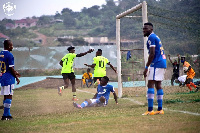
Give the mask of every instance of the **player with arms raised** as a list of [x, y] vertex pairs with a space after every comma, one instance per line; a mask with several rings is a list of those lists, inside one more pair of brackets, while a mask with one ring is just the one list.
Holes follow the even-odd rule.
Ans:
[[73, 67], [74, 58], [79, 57], [81, 57], [85, 55], [94, 51], [93, 49], [89, 49], [87, 52], [78, 54], [75, 54], [75, 47], [70, 46], [67, 50], [70, 52], [64, 56], [61, 60], [59, 64], [62, 66], [62, 71], [61, 71], [63, 78], [65, 86], [63, 87], [58, 87], [59, 93], [60, 94], [62, 88], [68, 88], [69, 82], [69, 78], [70, 80], [72, 85], [73, 99], [71, 100], [75, 101], [79, 100], [76, 97], [75, 79], [75, 77]]
[[[162, 44], [160, 39], [153, 31], [153, 24], [151, 23], [145, 23], [143, 29], [143, 31], [144, 37], [148, 37], [147, 44], [147, 48], [149, 52], [149, 55], [147, 63], [143, 73], [145, 78], [146, 77], [148, 78], [148, 89], [147, 93], [148, 105], [148, 111], [141, 115], [149, 115], [160, 114], [164, 114], [164, 112], [162, 109], [163, 93], [164, 95], [163, 90], [161, 84], [161, 83], [164, 78], [165, 71], [167, 66], [166, 65], [166, 58]], [[156, 112], [153, 111], [154, 92], [154, 86], [156, 87], [157, 91], [157, 96], [158, 108]], [[148, 77], [147, 77], [148, 67], [150, 67]]]
[[5, 40], [4, 43], [4, 49], [0, 54], [1, 71], [0, 75], [1, 91], [1, 95], [4, 95], [3, 106], [4, 104], [4, 112], [2, 117], [1, 120], [11, 120], [13, 118], [10, 113], [10, 109], [11, 105], [13, 92], [15, 81], [16, 78], [17, 84], [19, 84], [20, 80], [17, 78], [21, 76], [20, 75], [17, 71], [14, 70], [14, 57], [12, 53], [9, 52], [12, 51], [13, 47], [13, 45], [11, 41], [9, 40]]

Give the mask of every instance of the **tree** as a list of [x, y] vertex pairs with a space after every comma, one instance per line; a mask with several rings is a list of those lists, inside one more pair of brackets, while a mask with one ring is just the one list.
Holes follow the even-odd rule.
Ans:
[[45, 25], [50, 23], [51, 19], [51, 17], [49, 16], [42, 15], [44, 16], [39, 17], [39, 19], [37, 23], [39, 25]]
[[63, 22], [66, 28], [67, 28], [71, 27], [76, 26], [76, 22], [75, 18], [74, 18], [68, 13], [64, 13], [63, 15], [64, 21]]
[[54, 17], [54, 19], [61, 19], [61, 15], [57, 10], [56, 13]]

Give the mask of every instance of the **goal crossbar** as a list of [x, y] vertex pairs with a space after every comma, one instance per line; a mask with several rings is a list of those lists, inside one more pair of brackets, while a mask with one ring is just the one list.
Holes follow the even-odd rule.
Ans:
[[130, 9], [129, 9], [126, 11], [116, 16], [116, 19], [119, 19], [123, 17], [136, 11], [142, 8], [142, 3], [139, 4], [135, 6]]

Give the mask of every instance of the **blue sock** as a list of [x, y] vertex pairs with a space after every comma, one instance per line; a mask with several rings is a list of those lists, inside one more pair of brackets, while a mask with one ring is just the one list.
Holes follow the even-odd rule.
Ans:
[[82, 109], [83, 108], [88, 106], [88, 102], [86, 101], [84, 101], [81, 105]]
[[154, 88], [148, 88], [147, 94], [148, 102], [148, 111], [152, 111], [153, 109], [154, 93]]
[[4, 100], [4, 112], [3, 116], [11, 116], [10, 111], [10, 110], [12, 99], [8, 99]]
[[158, 111], [162, 110], [162, 106], [163, 96], [164, 94], [163, 89], [159, 89], [158, 91], [157, 89], [157, 99], [158, 107]]

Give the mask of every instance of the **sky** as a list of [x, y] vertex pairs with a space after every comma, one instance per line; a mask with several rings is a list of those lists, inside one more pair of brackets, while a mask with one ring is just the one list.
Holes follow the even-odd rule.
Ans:
[[[106, 4], [106, 0], [0, 0], [0, 20], [5, 19], [3, 18], [12, 19], [20, 19], [34, 16], [39, 17], [43, 15], [55, 15], [56, 11], [61, 12], [63, 8], [68, 8], [74, 11], [75, 12], [76, 11], [80, 12], [84, 7], [88, 8], [93, 6], [96, 5], [100, 5], [98, 6], [104, 5]], [[9, 4], [12, 10], [13, 8], [14, 10], [8, 12], [8, 6]]]

